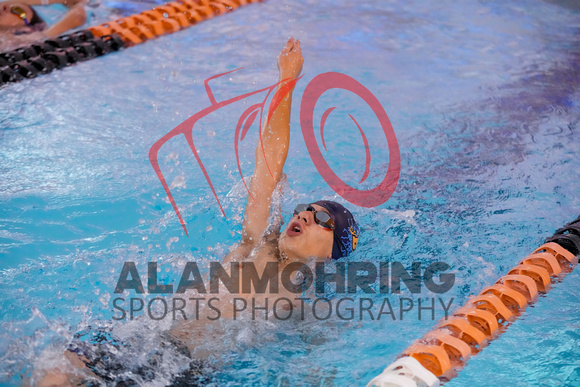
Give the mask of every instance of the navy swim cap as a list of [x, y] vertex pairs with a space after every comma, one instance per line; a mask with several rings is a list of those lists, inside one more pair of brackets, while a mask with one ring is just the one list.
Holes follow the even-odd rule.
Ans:
[[326, 209], [329, 213], [335, 224], [334, 235], [334, 239], [332, 253], [332, 259], [338, 259], [347, 256], [356, 249], [359, 236], [359, 228], [352, 214], [345, 207], [338, 203], [333, 201], [322, 200], [314, 203]]

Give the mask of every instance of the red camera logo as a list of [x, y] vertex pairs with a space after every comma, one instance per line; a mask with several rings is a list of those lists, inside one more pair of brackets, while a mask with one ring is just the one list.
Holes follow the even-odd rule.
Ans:
[[[309, 82], [305, 89], [300, 106], [300, 122], [303, 135], [310, 157], [320, 175], [335, 192], [350, 203], [362, 207], [376, 207], [386, 202], [392, 195], [398, 183], [400, 175], [400, 152], [394, 131], [387, 114], [377, 98], [363, 85], [348, 75], [336, 72], [327, 72], [317, 76]], [[341, 89], [346, 90], [360, 97], [372, 110], [379, 122], [388, 144], [389, 157], [388, 168], [382, 181], [372, 189], [359, 189], [344, 182], [332, 169], [323, 155], [317, 142], [314, 130], [314, 112], [317, 102], [324, 93], [332, 89]], [[204, 81], [205, 89], [211, 104], [184, 121], [153, 144], [149, 152], [149, 159], [187, 236], [187, 228], [167, 182], [159, 166], [158, 159], [160, 148], [170, 140], [180, 135], [184, 136], [211, 190], [224, 217], [226, 216], [211, 179], [210, 174], [199, 157], [193, 137], [194, 126], [200, 119], [213, 113], [226, 106], [261, 93], [265, 94], [264, 99], [259, 103], [252, 105], [243, 112], [236, 125], [234, 146], [239, 173], [243, 180], [239, 157], [239, 144], [245, 137], [255, 120], [259, 117], [259, 128], [262, 128], [262, 119], [268, 98], [276, 89], [279, 83], [222, 101], [217, 102], [209, 85], [209, 81], [241, 69], [237, 69], [210, 77]], [[301, 78], [287, 83], [275, 92], [268, 108], [266, 117], [268, 121], [283, 98]], [[359, 130], [363, 141], [365, 156], [365, 168], [360, 184], [366, 180], [370, 173], [371, 157], [368, 139], [360, 125], [350, 113], [349, 115]], [[320, 137], [325, 151], [324, 124], [335, 107], [330, 107], [325, 110], [320, 123]]]

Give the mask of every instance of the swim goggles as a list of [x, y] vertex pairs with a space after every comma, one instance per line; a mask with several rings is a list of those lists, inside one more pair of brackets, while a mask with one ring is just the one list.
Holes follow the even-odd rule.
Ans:
[[309, 211], [314, 212], [314, 218], [316, 223], [325, 229], [334, 230], [335, 226], [334, 221], [329, 214], [323, 211], [317, 211], [312, 205], [306, 204], [298, 204], [294, 210], [294, 215], [298, 215], [301, 212], [305, 211]]
[[26, 25], [26, 26], [30, 26], [29, 22], [26, 15], [26, 11], [21, 7], [17, 5], [12, 5], [10, 8], [10, 12], [14, 14], [22, 19]]

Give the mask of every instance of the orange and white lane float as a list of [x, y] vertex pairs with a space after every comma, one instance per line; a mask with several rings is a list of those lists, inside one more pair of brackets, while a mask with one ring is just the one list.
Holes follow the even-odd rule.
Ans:
[[560, 280], [575, 267], [578, 261], [577, 256], [580, 252], [580, 216], [560, 229], [541, 246], [519, 262], [516, 266], [492, 285], [482, 290], [479, 295], [472, 296], [464, 306], [458, 309], [448, 318], [441, 321], [431, 331], [404, 350], [397, 360], [369, 382], [367, 387], [435, 387], [453, 378], [466, 364], [469, 358], [479, 352], [492, 340], [497, 338], [517, 317], [523, 313], [528, 305], [536, 301], [539, 293], [546, 293], [555, 282]]

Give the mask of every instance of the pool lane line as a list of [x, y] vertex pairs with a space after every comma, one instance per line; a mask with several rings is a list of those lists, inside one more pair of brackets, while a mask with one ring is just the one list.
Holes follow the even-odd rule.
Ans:
[[89, 30], [82, 30], [69, 35], [65, 35], [39, 43], [6, 52], [0, 54], [0, 85], [17, 82], [26, 79], [34, 78], [41, 74], [47, 74], [56, 69], [60, 69], [65, 67], [119, 50], [125, 46], [124, 42], [117, 34], [105, 35], [97, 38]]
[[441, 320], [433, 329], [402, 352], [398, 359], [368, 383], [367, 387], [404, 387], [436, 387], [457, 376], [457, 372], [465, 366], [470, 357], [477, 354], [492, 340], [502, 334], [513, 321], [523, 313], [528, 305], [536, 301], [539, 293], [547, 293], [553, 284], [559, 281], [577, 265], [580, 252], [580, 217], [559, 229], [531, 254], [523, 259], [505, 275], [500, 278], [492, 285], [484, 289], [476, 296], [472, 296], [464, 306], [458, 309], [447, 319]]
[[92, 33], [97, 37], [113, 34], [118, 34], [123, 40], [127, 46], [137, 45], [151, 39], [187, 28], [200, 22], [228, 12], [247, 4], [261, 2], [261, 0], [178, 0], [146, 11], [89, 28]]
[[139, 44], [158, 37], [184, 29], [203, 21], [228, 12], [247, 4], [259, 2], [263, 0], [179, 0], [133, 15], [122, 18], [70, 34], [60, 36], [54, 39], [48, 39], [42, 42], [0, 53], [0, 87], [6, 84], [21, 81], [84, 61]]

